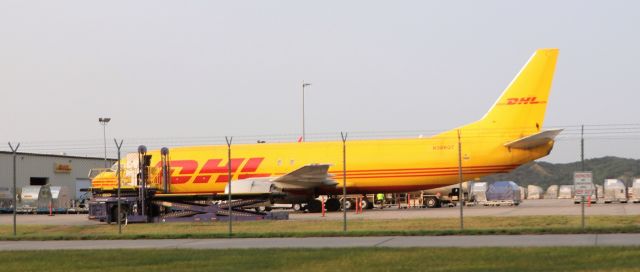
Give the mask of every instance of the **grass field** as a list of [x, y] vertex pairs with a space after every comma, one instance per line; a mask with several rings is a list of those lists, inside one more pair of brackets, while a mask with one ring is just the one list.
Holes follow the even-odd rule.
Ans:
[[[582, 233], [579, 216], [524, 216], [520, 217], [470, 217], [465, 219], [465, 231], [459, 232], [459, 219], [443, 218], [408, 219], [398, 220], [349, 220], [347, 233], [342, 232], [342, 221], [268, 221], [234, 222], [234, 235], [238, 237], [285, 237], [330, 236], [415, 235], [493, 234], [531, 234], [554, 233]], [[205, 238], [228, 237], [228, 222], [217, 222], [215, 223], [171, 223], [149, 224], [132, 224], [125, 227], [121, 236], [117, 232], [117, 226], [104, 224], [83, 226], [47, 225], [28, 225], [18, 226], [18, 239], [44, 240], [49, 239], [128, 239], [157, 238]], [[587, 216], [587, 233], [601, 233], [640, 232], [640, 216]], [[11, 225], [0, 225], [0, 240], [14, 239]]]
[[0, 260], [4, 260], [1, 271], [198, 271], [392, 271], [640, 271], [640, 248], [593, 247], [581, 248], [496, 248], [462, 249], [451, 248], [431, 249], [420, 248], [410, 249], [361, 248], [333, 249], [277, 249], [221, 250], [95, 250], [69, 251], [28, 251], [0, 252]]

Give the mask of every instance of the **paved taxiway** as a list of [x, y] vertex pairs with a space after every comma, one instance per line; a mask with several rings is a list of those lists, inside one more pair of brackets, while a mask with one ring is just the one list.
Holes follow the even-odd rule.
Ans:
[[322, 237], [300, 238], [247, 238], [225, 239], [173, 239], [151, 240], [107, 240], [87, 241], [83, 240], [75, 241], [0, 241], [0, 250], [65, 250], [76, 249], [80, 250], [95, 249], [135, 249], [146, 248], [169, 249], [232, 249], [255, 248], [335, 248], [368, 247], [400, 248], [415, 247], [542, 247], [565, 246], [640, 246], [640, 234], [577, 234], [573, 235], [489, 235], [467, 236], [394, 236], [372, 237]]
[[[574, 204], [572, 199], [544, 199], [542, 200], [527, 200], [518, 206], [485, 207], [485, 206], [464, 207], [464, 217], [489, 216], [521, 216], [544, 215], [580, 215], [580, 204]], [[348, 212], [348, 219], [401, 219], [424, 218], [459, 218], [459, 207], [444, 207], [431, 209], [418, 208], [402, 209], [397, 208], [366, 210], [361, 214], [356, 214], [352, 211]], [[82, 225], [105, 224], [88, 220], [86, 215], [59, 214], [54, 216], [40, 215], [18, 215], [17, 221], [19, 225], [32, 225], [36, 224], [47, 225]], [[608, 204], [598, 203], [585, 208], [585, 215], [640, 215], [640, 204], [629, 203], [625, 204]], [[342, 212], [327, 213], [324, 217], [317, 213], [297, 213], [291, 212], [290, 220], [342, 220]], [[12, 215], [3, 213], [0, 217], [0, 225], [12, 224]]]

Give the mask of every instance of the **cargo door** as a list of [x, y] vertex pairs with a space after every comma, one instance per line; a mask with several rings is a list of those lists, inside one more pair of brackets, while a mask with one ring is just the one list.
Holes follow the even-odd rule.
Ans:
[[127, 154], [126, 158], [125, 173], [125, 177], [126, 177], [123, 181], [123, 186], [133, 186], [137, 185], [137, 176], [139, 172], [139, 158], [137, 153], [130, 153], [132, 154]]

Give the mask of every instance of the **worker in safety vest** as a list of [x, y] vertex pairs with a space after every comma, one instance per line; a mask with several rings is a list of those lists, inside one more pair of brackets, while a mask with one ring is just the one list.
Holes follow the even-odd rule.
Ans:
[[380, 205], [380, 208], [383, 209], [384, 207], [385, 202], [384, 204], [385, 197], [383, 193], [378, 193], [376, 196], [377, 201]]

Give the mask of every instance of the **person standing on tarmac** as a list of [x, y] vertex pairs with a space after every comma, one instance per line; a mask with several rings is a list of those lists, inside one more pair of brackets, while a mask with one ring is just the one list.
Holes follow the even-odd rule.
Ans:
[[380, 205], [380, 209], [383, 209], [384, 207], [384, 194], [382, 193], [378, 193], [376, 196], [377, 201]]

